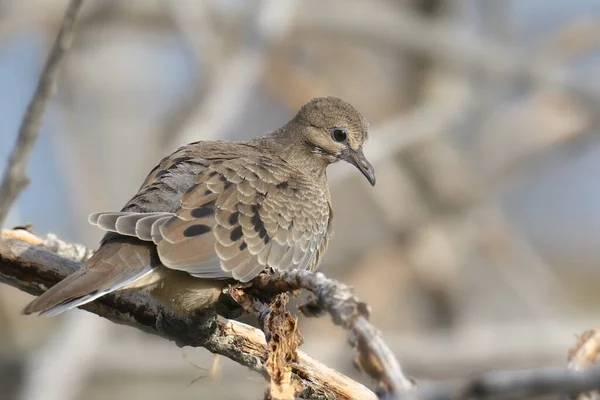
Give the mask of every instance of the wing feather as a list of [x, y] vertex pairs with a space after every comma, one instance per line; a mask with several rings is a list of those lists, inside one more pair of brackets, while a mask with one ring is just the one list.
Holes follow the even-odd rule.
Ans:
[[216, 279], [234, 278], [243, 282], [249, 281], [268, 266], [277, 270], [315, 268], [327, 244], [331, 223], [328, 191], [291, 168], [282, 161], [258, 157], [228, 159], [217, 162], [206, 161], [206, 165], [181, 197], [180, 208], [174, 213], [137, 213], [129, 212], [92, 214], [89, 220], [103, 229], [147, 241], [153, 241], [157, 246], [159, 258], [166, 267], [187, 272], [198, 277]]

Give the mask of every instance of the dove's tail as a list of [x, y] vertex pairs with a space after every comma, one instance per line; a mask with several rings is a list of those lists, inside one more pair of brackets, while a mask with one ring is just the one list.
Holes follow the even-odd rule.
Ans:
[[137, 239], [118, 236], [106, 241], [100, 250], [93, 255], [83, 267], [52, 287], [25, 307], [22, 313], [27, 314], [39, 313], [40, 315], [53, 316], [90, 302], [106, 294], [132, 284], [141, 278], [153, 272], [156, 258], [151, 243], [143, 242]]

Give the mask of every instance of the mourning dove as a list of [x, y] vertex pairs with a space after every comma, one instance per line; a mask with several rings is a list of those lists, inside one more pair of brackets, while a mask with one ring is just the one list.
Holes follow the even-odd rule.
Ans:
[[358, 168], [371, 184], [375, 184], [374, 170], [363, 154], [362, 148], [368, 138], [367, 122], [354, 107], [338, 98], [314, 98], [302, 107], [292, 120], [272, 133], [246, 142], [198, 141], [184, 146], [165, 158], [151, 171], [139, 190], [120, 212], [104, 212], [92, 214], [89, 221], [107, 232], [97, 252], [78, 270], [48, 290], [24, 309], [25, 314], [55, 315], [92, 301], [115, 290], [132, 289], [147, 290], [171, 312], [183, 314], [206, 308], [215, 303], [226, 285], [232, 281], [247, 282], [269, 267], [275, 270], [316, 269], [331, 237], [333, 214], [325, 167], [342, 159]]

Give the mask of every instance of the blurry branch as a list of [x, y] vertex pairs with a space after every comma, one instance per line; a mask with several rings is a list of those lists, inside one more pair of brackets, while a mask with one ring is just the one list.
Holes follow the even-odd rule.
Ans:
[[96, 366], [96, 358], [102, 351], [106, 342], [107, 330], [113, 326], [86, 313], [73, 313], [65, 316], [58, 327], [52, 333], [52, 337], [40, 348], [28, 355], [25, 374], [19, 399], [26, 400], [68, 400], [80, 398], [81, 392], [91, 372]]
[[0, 225], [1, 227], [12, 205], [20, 193], [29, 183], [26, 173], [27, 162], [37, 138], [46, 106], [54, 88], [55, 81], [61, 64], [72, 42], [74, 25], [84, 0], [72, 0], [69, 4], [57, 38], [51, 51], [37, 86], [34, 96], [27, 109], [19, 130], [17, 142], [8, 162], [0, 188]]
[[[556, 299], [566, 299], [562, 284], [554, 275], [552, 270], [532, 247], [527, 239], [513, 226], [509, 217], [495, 197], [487, 195], [488, 203], [481, 207], [474, 207], [475, 221], [485, 220], [483, 223], [475, 223], [478, 232], [471, 246], [477, 248], [479, 243], [486, 242], [492, 250], [487, 252], [488, 263], [524, 301], [529, 307], [532, 313], [538, 317], [556, 314]], [[483, 70], [481, 73], [471, 78], [472, 97], [476, 99], [470, 111], [464, 115], [465, 121], [459, 129], [467, 129], [472, 142], [478, 142], [477, 136], [483, 136], [484, 140], [492, 136], [496, 141], [507, 142], [502, 134], [494, 134], [485, 128], [489, 118], [497, 109], [502, 108], [502, 96], [512, 88], [510, 78], [500, 74], [490, 74], [489, 70]], [[511, 2], [499, 2], [492, 0], [485, 0], [479, 3], [480, 16], [482, 23], [479, 29], [480, 36], [487, 42], [495, 43], [499, 46], [511, 47]], [[465, 162], [465, 157], [457, 157], [464, 175], [472, 175], [470, 180], [474, 182], [472, 191], [483, 193], [490, 189], [488, 185], [479, 183], [484, 175], [473, 176], [471, 165], [479, 165], [472, 162]], [[545, 132], [533, 145], [535, 150], [542, 148], [549, 135]], [[513, 137], [515, 144], [520, 145], [524, 140]], [[512, 155], [510, 161], [520, 158]], [[529, 268], [518, 268], [526, 264]], [[462, 140], [469, 140], [464, 135]], [[492, 192], [498, 188], [492, 187]], [[554, 295], [549, 297], [549, 292]]]
[[253, 39], [250, 43], [245, 44], [228, 59], [215, 79], [210, 85], [209, 89], [196, 110], [188, 115], [188, 120], [179, 132], [174, 132], [171, 143], [178, 146], [198, 140], [198, 134], [201, 133], [204, 140], [210, 140], [221, 139], [234, 122], [238, 120], [266, 67], [266, 59], [265, 54], [269, 46], [286, 37], [296, 8], [296, 0], [260, 0], [260, 6], [256, 12], [249, 36]]
[[[192, 55], [195, 68], [194, 85], [192, 92], [174, 112], [168, 116], [160, 129], [159, 136], [161, 143], [161, 148], [172, 145], [173, 140], [191, 121], [202, 109], [203, 101], [213, 84], [213, 80], [218, 76], [219, 68], [223, 62], [224, 45], [219, 46], [219, 38], [210, 18], [212, 2], [207, 1], [195, 3], [164, 1], [164, 6], [168, 14], [172, 19], [179, 36]], [[222, 41], [229, 36], [221, 31]]]
[[[73, 40], [75, 24], [84, 0], [70, 0], [57, 36], [40, 77], [33, 97], [27, 108], [19, 129], [17, 141], [8, 162], [0, 189], [0, 225], [1, 227], [11, 207], [21, 192], [29, 183], [26, 172], [29, 157], [34, 147], [48, 102], [55, 88], [57, 78], [60, 68]], [[82, 367], [94, 364], [88, 361], [95, 349], [81, 344], [81, 340], [69, 340], [69, 334], [82, 334], [82, 325], [88, 329], [88, 335], [83, 334], [83, 337], [97, 336], [102, 334], [101, 329], [95, 329], [93, 324], [78, 324], [77, 315], [69, 319], [76, 324], [67, 324], [60, 333], [68, 340], [54, 342], [44, 347], [43, 351], [37, 352], [26, 372], [25, 383], [23, 387], [22, 397], [30, 400], [43, 399], [69, 399], [77, 392], [87, 369]], [[84, 257], [89, 253], [73, 246], [63, 246], [62, 242], [49, 238], [46, 244], [56, 250]]]
[[[313, 315], [321, 310], [329, 311], [336, 323], [353, 330], [356, 335], [360, 357], [358, 362], [362, 368], [376, 368], [381, 379], [395, 391], [390, 399], [416, 398], [428, 400], [439, 400], [461, 398], [510, 398], [553, 393], [573, 393], [589, 391], [600, 387], [600, 367], [596, 366], [580, 371], [562, 368], [543, 369], [524, 371], [499, 371], [487, 373], [462, 383], [440, 382], [424, 384], [415, 392], [406, 392], [413, 384], [389, 364], [396, 361], [382, 358], [382, 343], [365, 318], [366, 306], [355, 298], [348, 287], [331, 280], [321, 274], [304, 271], [294, 271], [273, 277], [261, 276], [255, 283], [257, 287], [274, 293], [304, 288], [314, 292], [316, 300], [302, 307], [303, 312]], [[106, 296], [81, 308], [120, 324], [131, 326], [176, 342], [180, 346], [201, 346], [214, 353], [223, 355], [265, 376], [268, 353], [264, 335], [261, 331], [244, 324], [218, 317], [196, 316], [188, 320], [161, 313], [158, 305], [144, 293], [120, 293]], [[17, 239], [4, 236], [0, 240], [0, 281], [37, 295], [79, 267], [78, 263]], [[376, 399], [375, 395], [363, 386], [312, 359], [301, 351], [297, 351], [297, 360], [292, 361], [292, 379], [301, 384], [300, 397], [313, 398], [332, 396], [341, 399]], [[597, 339], [595, 334], [583, 338], [575, 353], [596, 347], [588, 344]]]
[[[519, 320], [511, 323], [505, 320], [488, 323], [470, 324], [436, 332], [424, 332], [417, 335], [408, 332], [401, 334], [394, 334], [390, 331], [385, 337], [387, 343], [395, 354], [401, 358], [403, 369], [411, 371], [411, 376], [426, 376], [432, 379], [443, 378], [452, 379], [468, 376], [489, 370], [491, 365], [499, 369], [529, 369], [547, 365], [560, 365], [565, 359], [564, 350], [572, 346], [573, 332], [581, 332], [599, 322], [591, 316], [587, 318], [576, 319], [572, 318], [562, 319], [558, 322], [553, 318]], [[150, 348], [136, 339], [124, 337], [119, 343], [114, 343], [99, 355], [96, 364], [98, 371], [106, 371], [105, 374], [118, 374], [133, 370], [147, 374], [185, 375], [188, 371], [187, 367], [176, 360], [169, 358], [172, 353], [170, 344], [165, 341], [158, 343]], [[311, 354], [318, 354], [320, 361], [335, 369], [345, 371], [350, 368], [347, 356], [340, 357], [346, 344], [333, 338], [319, 336], [312, 339], [304, 345]], [[230, 367], [227, 373], [231, 379], [241, 378], [242, 372]], [[166, 359], [158, 365], [152, 362], [157, 359]]]
[[[534, 370], [516, 371], [494, 371], [473, 378], [459, 384], [443, 382], [425, 385], [415, 393], [415, 397], [421, 400], [485, 399], [492, 398], [496, 399], [507, 398], [524, 398], [528, 396], [537, 396], [547, 394], [563, 394], [584, 392], [600, 387], [600, 365], [584, 371], [574, 371], [563, 368], [547, 368]], [[405, 397], [397, 397], [402, 400]]]
[[[188, 319], [162, 313], [158, 304], [148, 295], [141, 293], [127, 293], [123, 292], [105, 296], [101, 299], [81, 307], [116, 323], [131, 326], [151, 334], [157, 335], [175, 342], [180, 346], [204, 347], [211, 352], [222, 355], [267, 377], [266, 364], [268, 353], [264, 335], [261, 331], [238, 322], [216, 317], [199, 315]], [[81, 264], [48, 251], [40, 247], [3, 235], [0, 239], [0, 281], [32, 294], [38, 295], [81, 266]], [[306, 398], [325, 397], [329, 398], [374, 400], [376, 396], [365, 387], [330, 368], [321, 364], [302, 352], [297, 351], [297, 361], [292, 362], [293, 379], [300, 384], [302, 389], [298, 396]]]
[[[409, 57], [405, 57], [409, 71], [409, 77], [406, 81], [403, 88], [406, 92], [408, 102], [413, 105], [421, 103], [427, 95], [427, 86], [432, 74], [437, 68], [436, 64], [431, 58], [424, 54], [414, 54]], [[406, 8], [413, 10], [414, 13], [428, 20], [437, 22], [441, 18], [443, 18], [449, 3], [447, 0], [412, 0]]]
[[[490, 266], [495, 269], [498, 275], [507, 282], [517, 295], [521, 297], [534, 315], [541, 317], [557, 316], [559, 311], [556, 300], [560, 300], [560, 304], [568, 304], [568, 297], [563, 284], [555, 272], [536, 251], [525, 236], [517, 228], [500, 205], [494, 202], [471, 210], [477, 233], [474, 245], [481, 249], [490, 261]], [[527, 269], [519, 267], [527, 264]]]
[[[479, 165], [483, 162], [493, 167], [484, 166], [474, 171], [464, 154], [457, 156], [461, 180], [467, 181], [458, 192], [461, 207], [483, 203], [515, 184], [521, 178], [544, 166], [547, 155], [587, 148], [591, 143], [597, 141], [592, 119], [566, 103], [565, 96], [546, 91], [540, 93], [519, 107], [519, 114], [509, 113], [500, 114], [487, 129], [493, 129], [481, 144], [478, 155], [471, 160]], [[472, 106], [470, 101], [447, 101], [441, 100], [427, 102], [404, 115], [389, 120], [374, 127], [372, 136], [366, 151], [369, 158], [376, 167], [395, 154], [412, 148], [414, 153], [415, 146], [422, 146], [425, 152], [425, 159], [419, 169], [427, 173], [426, 179], [439, 196], [449, 196], [442, 193], [455, 176], [456, 169], [449, 168], [431, 145], [437, 143], [443, 147], [448, 144], [438, 143], [437, 139], [447, 134], [450, 127], [456, 126], [464, 113]], [[340, 168], [329, 173], [332, 184], [337, 184], [354, 175], [352, 169]], [[521, 115], [528, 112], [539, 117], [524, 120]], [[498, 148], [502, 149], [499, 156], [491, 151]], [[489, 173], [494, 178], [480, 179]], [[447, 197], [440, 198], [447, 203]]]
[[283, 50], [284, 46], [290, 46], [285, 42], [276, 48], [269, 54], [268, 67], [263, 76], [262, 84], [265, 90], [275, 98], [283, 102], [283, 106], [290, 110], [298, 109], [309, 99], [327, 93], [326, 77], [320, 75], [304, 68], [296, 63], [294, 57]]
[[557, 65], [561, 63], [567, 63], [578, 58], [581, 58], [591, 54], [591, 52], [600, 47], [600, 18], [590, 14], [573, 22], [560, 31], [556, 35], [548, 44], [541, 49], [539, 57], [544, 59], [549, 63], [553, 63]]
[[[486, 103], [483, 93], [476, 97], [482, 104], [474, 106], [475, 116], [471, 113], [470, 121], [482, 121], [490, 115], [495, 117], [486, 123], [486, 127], [473, 127], [472, 132], [484, 131], [483, 144], [476, 155], [460, 153], [455, 149], [451, 149], [451, 157], [444, 157], [445, 152], [437, 150], [449, 147], [446, 140], [423, 140], [419, 142], [421, 155], [416, 158], [414, 147], [408, 154], [420, 162], [411, 164], [411, 171], [416, 172], [428, 188], [428, 197], [447, 208], [449, 204], [459, 210], [470, 210], [475, 217], [476, 225], [479, 233], [476, 241], [481, 243], [491, 262], [509, 283], [531, 306], [536, 315], [546, 315], [556, 312], [556, 307], [548, 303], [548, 294], [552, 293], [551, 299], [566, 299], [562, 284], [539, 256], [517, 231], [494, 201], [497, 195], [520, 179], [530, 174], [548, 159], [549, 150], [559, 152], [572, 151], [574, 147], [587, 148], [582, 143], [598, 142], [591, 118], [566, 101], [564, 94], [546, 90], [538, 93], [518, 108], [518, 116], [490, 102], [487, 109], [480, 107]], [[456, 237], [456, 229], [452, 225], [446, 235]], [[452, 185], [458, 176], [459, 183], [466, 180], [466, 185]], [[433, 224], [439, 223], [439, 215], [433, 215]], [[518, 268], [519, 265], [529, 265], [528, 269]], [[447, 129], [436, 132], [440, 137]], [[437, 273], [430, 276], [441, 276]]]
[[[382, 6], [372, 7], [366, 3], [355, 3], [352, 8], [344, 7], [344, 3], [339, 1], [318, 2], [313, 0], [307, 0], [297, 14], [294, 26], [297, 32], [310, 36], [322, 36], [326, 34], [349, 40], [361, 41], [369, 44], [390, 45], [429, 56], [446, 65], [465, 73], [471, 73], [481, 71], [515, 81], [522, 84], [528, 84], [538, 87], [560, 89], [583, 101], [594, 110], [600, 106], [600, 94], [587, 82], [578, 81], [552, 65], [525, 57], [521, 57], [514, 51], [491, 41], [482, 40], [474, 35], [470, 35], [456, 27], [438, 21], [432, 22], [411, 12]], [[344, 13], [334, 12], [340, 8], [344, 9]]]
[[[550, 56], [543, 54], [536, 60], [521, 57], [516, 51], [500, 45], [493, 40], [483, 40], [442, 22], [433, 23], [415, 14], [397, 9], [374, 8], [368, 7], [364, 9], [358, 4], [331, 19], [329, 6], [338, 2], [314, 4], [308, 1], [312, 7], [318, 7], [322, 12], [309, 16], [304, 7], [296, 13], [295, 30], [308, 36], [327, 33], [342, 40], [357, 38], [368, 43], [386, 43], [428, 55], [444, 64], [453, 66], [460, 71], [471, 72], [483, 72], [486, 77], [505, 84], [510, 82], [531, 84], [542, 90], [519, 109], [523, 109], [518, 116], [502, 117], [495, 124], [510, 124], [506, 121], [522, 121], [527, 113], [525, 106], [536, 119], [524, 121], [537, 126], [514, 126], [516, 122], [504, 129], [497, 129], [485, 139], [484, 145], [488, 143], [482, 154], [485, 169], [493, 161], [497, 166], [497, 172], [505, 176], [500, 184], [493, 183], [495, 188], [501, 190], [514, 183], [514, 176], [525, 176], [540, 165], [540, 160], [550, 147], [568, 150], [574, 146], [587, 147], [586, 143], [596, 135], [585, 134], [592, 133], [594, 112], [586, 112], [569, 103], [565, 93], [585, 100], [592, 111], [600, 106], [600, 92], [587, 82], [572, 80]], [[474, 100], [439, 99], [428, 101], [406, 114], [374, 127], [372, 138], [367, 149], [367, 154], [375, 165], [416, 144], [422, 144], [447, 132], [449, 126], [455, 126], [463, 114], [480, 103], [479, 96], [473, 105]], [[347, 169], [338, 169], [331, 176], [337, 183], [353, 173]], [[507, 136], [506, 131], [513, 132], [525, 129], [541, 134], [515, 134]], [[516, 141], [519, 145], [491, 153], [486, 149], [496, 149], [500, 146], [505, 147]], [[490, 197], [497, 193], [485, 191]], [[568, 132], [556, 132], [565, 128]], [[503, 159], [497, 161], [498, 153]]]

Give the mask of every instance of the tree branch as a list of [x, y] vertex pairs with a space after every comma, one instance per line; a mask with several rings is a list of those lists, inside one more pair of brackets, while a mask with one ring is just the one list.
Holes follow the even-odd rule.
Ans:
[[[136, 292], [122, 292], [107, 295], [98, 300], [83, 306], [82, 308], [119, 324], [130, 326], [175, 342], [180, 346], [204, 347], [211, 352], [225, 356], [268, 378], [266, 367], [268, 353], [267, 346], [263, 332], [247, 325], [218, 316], [210, 315], [199, 315], [186, 319], [163, 313], [160, 306], [147, 294]], [[41, 247], [14, 238], [16, 231], [7, 231], [0, 238], [0, 281], [34, 295], [38, 295], [80, 267], [80, 263], [60, 256]], [[318, 362], [299, 350], [298, 359], [292, 362], [292, 379], [300, 384], [301, 390], [297, 396], [304, 398], [326, 398], [376, 400], [375, 394], [362, 385]], [[38, 239], [37, 243], [45, 244], [46, 240]]]
[[17, 141], [8, 162], [0, 188], [0, 225], [1, 227], [12, 205], [20, 193], [29, 183], [26, 173], [27, 162], [37, 138], [42, 118], [53, 89], [60, 65], [71, 44], [73, 36], [73, 30], [77, 17], [84, 0], [71, 0], [68, 7], [56, 40], [52, 48], [33, 97], [27, 109], [20, 127]]
[[[359, 353], [358, 364], [363, 370], [380, 381], [385, 389], [391, 389], [385, 399], [417, 398], [424, 400], [434, 400], [480, 398], [511, 398], [556, 393], [568, 394], [586, 392], [600, 388], [600, 366], [593, 366], [583, 370], [564, 368], [549, 368], [520, 371], [495, 371], [461, 382], [437, 382], [425, 384], [415, 391], [412, 382], [403, 375], [395, 359], [366, 318], [368, 308], [354, 296], [350, 288], [326, 277], [322, 274], [303, 271], [294, 271], [276, 276], [260, 276], [249, 291], [270, 295], [304, 288], [313, 292], [317, 299], [301, 308], [304, 313], [314, 316], [324, 310], [331, 314], [335, 323], [354, 332]], [[267, 368], [268, 350], [263, 332], [241, 323], [210, 315], [199, 315], [187, 320], [162, 313], [159, 305], [147, 294], [122, 292], [109, 295], [81, 307], [113, 322], [130, 326], [175, 342], [180, 346], [201, 346], [214, 353], [223, 355], [269, 378]], [[83, 246], [68, 244], [51, 235], [44, 240], [23, 231], [3, 231], [0, 237], [0, 281], [32, 294], [37, 295], [80, 267], [80, 263], [48, 251], [43, 247], [48, 246], [77, 259], [85, 259], [92, 253], [88, 250], [82, 252]], [[291, 362], [292, 383], [301, 389], [297, 395], [302, 398], [377, 399], [376, 395], [360, 384], [311, 358], [301, 351], [297, 351], [297, 359]], [[585, 367], [590, 365], [597, 354], [597, 330], [582, 336], [579, 344], [571, 351], [571, 363], [585, 357]], [[254, 304], [255, 311], [264, 314], [261, 304]]]
[[350, 287], [327, 277], [323, 274], [304, 270], [294, 270], [268, 275], [260, 275], [253, 282], [252, 290], [256, 290], [254, 294], [260, 297], [265, 293], [284, 292], [289, 292], [301, 289], [306, 289], [313, 293], [316, 298], [299, 309], [307, 316], [316, 316], [321, 314], [323, 310], [327, 311], [332, 317], [334, 323], [351, 331], [354, 335], [349, 342], [358, 349], [358, 355], [355, 361], [358, 368], [377, 380], [386, 393], [397, 396], [413, 389], [414, 385], [411, 379], [406, 377], [392, 352], [381, 337], [379, 332], [368, 322], [369, 310], [368, 306], [357, 298]]

